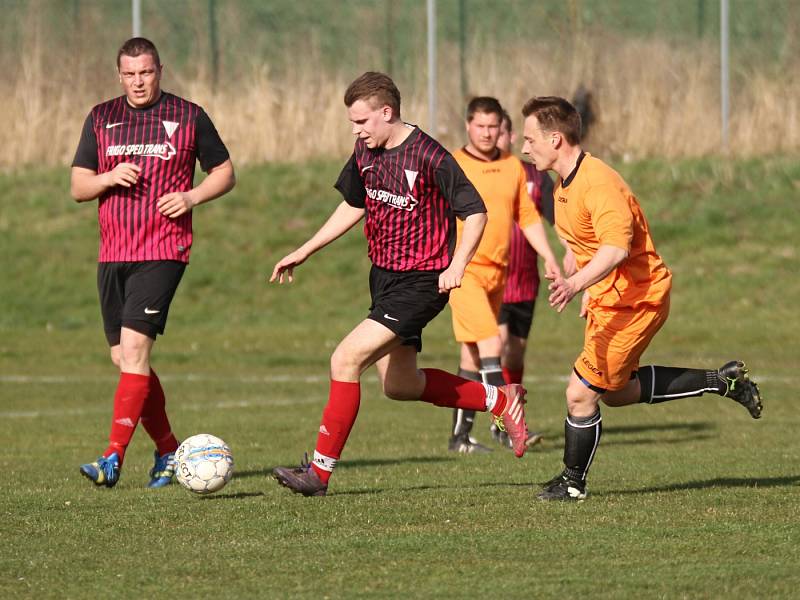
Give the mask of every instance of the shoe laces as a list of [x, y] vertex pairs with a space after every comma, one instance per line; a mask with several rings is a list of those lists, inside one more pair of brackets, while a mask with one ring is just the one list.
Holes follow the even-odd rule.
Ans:
[[502, 416], [494, 416], [494, 423], [497, 427], [500, 432], [506, 432], [506, 428]]
[[308, 473], [311, 469], [311, 461], [309, 461], [309, 457], [307, 452], [305, 452], [304, 457], [301, 461], [300, 465], [296, 470]]

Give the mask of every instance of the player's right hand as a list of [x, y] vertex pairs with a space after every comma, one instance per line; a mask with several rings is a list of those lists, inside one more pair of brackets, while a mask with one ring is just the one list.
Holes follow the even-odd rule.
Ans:
[[113, 187], [118, 185], [127, 188], [129, 188], [138, 182], [139, 174], [141, 171], [141, 166], [131, 163], [122, 162], [115, 166], [113, 170], [108, 172], [109, 180], [109, 187]]
[[271, 283], [277, 280], [280, 285], [284, 282], [284, 275], [287, 279], [289, 283], [293, 282], [293, 269], [303, 263], [307, 257], [301, 254], [299, 250], [296, 250], [283, 258], [277, 263], [276, 263], [269, 281]]

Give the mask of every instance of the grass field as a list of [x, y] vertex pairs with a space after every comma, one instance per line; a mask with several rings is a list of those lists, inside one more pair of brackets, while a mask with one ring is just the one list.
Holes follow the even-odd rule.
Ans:
[[[650, 407], [604, 410], [604, 435], [589, 481], [590, 499], [575, 505], [541, 504], [533, 498], [538, 486], [560, 469], [564, 413], [562, 388], [582, 336], [576, 305], [560, 316], [539, 303], [527, 365], [531, 420], [546, 434], [546, 442], [519, 462], [503, 450], [481, 457], [457, 457], [445, 452], [450, 413], [426, 405], [394, 403], [381, 397], [373, 371], [364, 376], [362, 410], [327, 499], [296, 498], [268, 477], [273, 466], [296, 463], [312, 445], [327, 391], [327, 359], [336, 342], [365, 314], [367, 306], [365, 243], [355, 230], [300, 268], [293, 286], [269, 286], [264, 281], [274, 262], [317, 228], [337, 201], [331, 186], [340, 165], [333, 163], [247, 168], [232, 195], [197, 210], [192, 264], [174, 301], [166, 336], [158, 341], [153, 362], [165, 385], [173, 424], [179, 437], [210, 431], [233, 446], [237, 473], [223, 492], [201, 499], [176, 486], [156, 492], [144, 489], [153, 449], [141, 430], [134, 439], [120, 483], [112, 490], [92, 488], [76, 469], [104, 448], [116, 378], [106, 353], [94, 286], [97, 230], [94, 205], [75, 205], [68, 197], [67, 170], [0, 175], [0, 440], [0, 546], [0, 598], [160, 597], [301, 598], [523, 598], [556, 596], [626, 598], [794, 598], [800, 581], [800, 479], [796, 433], [800, 424], [789, 383], [798, 365], [797, 190], [800, 185], [800, 164], [795, 157], [746, 161], [652, 162], [618, 165], [641, 199], [660, 250], [675, 274], [672, 316], [645, 356], [646, 363], [715, 367], [732, 358], [745, 358], [766, 399], [764, 417], [756, 423], [738, 404], [713, 396]], [[426, 329], [423, 365], [453, 369], [457, 354], [445, 313]]]

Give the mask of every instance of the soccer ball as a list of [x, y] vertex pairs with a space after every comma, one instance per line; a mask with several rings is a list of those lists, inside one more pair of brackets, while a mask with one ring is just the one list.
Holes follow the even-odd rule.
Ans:
[[184, 487], [192, 492], [200, 494], [208, 494], [218, 491], [224, 487], [231, 478], [234, 468], [233, 456], [229, 447], [221, 438], [208, 434], [199, 434], [188, 438], [181, 443], [175, 454], [175, 458], [177, 463], [176, 478]]

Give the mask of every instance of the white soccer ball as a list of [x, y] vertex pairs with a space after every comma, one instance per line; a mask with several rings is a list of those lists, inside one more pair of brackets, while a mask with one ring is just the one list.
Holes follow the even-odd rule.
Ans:
[[234, 466], [233, 456], [229, 447], [221, 438], [208, 434], [199, 434], [188, 438], [181, 443], [175, 454], [177, 464], [176, 473], [176, 478], [185, 488], [194, 493], [201, 494], [208, 494], [218, 491], [223, 488], [232, 477]]

